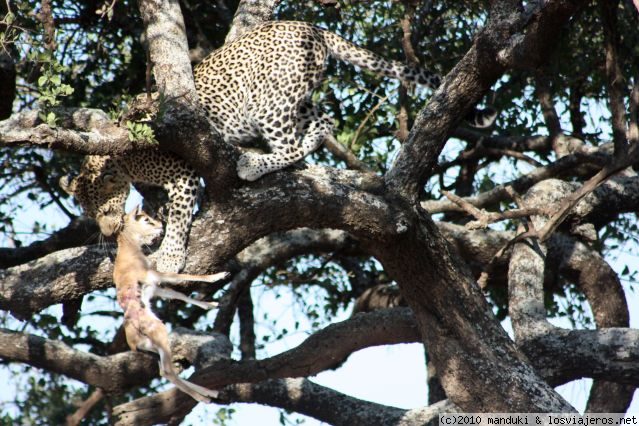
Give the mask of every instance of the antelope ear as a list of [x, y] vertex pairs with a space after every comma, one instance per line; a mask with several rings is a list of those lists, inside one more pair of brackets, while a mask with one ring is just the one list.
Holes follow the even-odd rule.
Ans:
[[61, 177], [59, 181], [59, 184], [62, 189], [68, 194], [73, 196], [76, 190], [77, 182], [77, 180], [75, 176], [70, 175], [66, 175], [62, 177]]
[[138, 215], [139, 215], [141, 211], [141, 207], [140, 204], [138, 204], [126, 215], [127, 217], [134, 218]]

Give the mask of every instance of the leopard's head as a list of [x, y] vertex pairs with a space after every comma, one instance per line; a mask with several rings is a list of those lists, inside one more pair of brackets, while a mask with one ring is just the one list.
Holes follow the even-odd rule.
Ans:
[[69, 176], [61, 177], [60, 182], [61, 188], [74, 197], [82, 207], [86, 215], [96, 220], [103, 235], [111, 236], [122, 227], [125, 201], [129, 193], [130, 185], [130, 180], [125, 172], [108, 156], [87, 156], [78, 175], [73, 177]]

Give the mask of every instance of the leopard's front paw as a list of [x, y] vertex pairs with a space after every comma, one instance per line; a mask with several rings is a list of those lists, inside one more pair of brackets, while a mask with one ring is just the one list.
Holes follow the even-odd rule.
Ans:
[[262, 164], [261, 155], [256, 153], [250, 152], [244, 152], [240, 157], [237, 163], [237, 169], [238, 175], [241, 179], [249, 181], [254, 181], [258, 179], [266, 173]]

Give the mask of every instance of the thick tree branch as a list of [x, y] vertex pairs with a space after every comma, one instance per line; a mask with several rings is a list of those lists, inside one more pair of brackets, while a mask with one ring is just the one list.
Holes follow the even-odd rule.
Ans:
[[0, 294], [0, 309], [8, 311], [18, 318], [29, 319], [33, 313], [41, 310], [51, 305], [81, 298], [87, 293], [112, 286], [112, 264], [103, 251], [96, 246], [75, 248], [59, 251], [22, 265], [5, 270], [0, 270], [0, 280], [2, 284]]
[[198, 102], [188, 53], [188, 46], [184, 24], [179, 2], [171, 0], [146, 0], [139, 3], [140, 13], [144, 21], [145, 28], [154, 75], [159, 92], [169, 97], [182, 98], [186, 104]]
[[235, 13], [231, 27], [224, 43], [229, 43], [257, 24], [273, 19], [273, 10], [281, 0], [241, 0]]
[[[102, 357], [74, 349], [61, 342], [46, 339], [33, 335], [19, 333], [5, 329], [0, 329], [0, 357], [8, 361], [17, 361], [70, 377], [96, 387], [102, 388], [106, 393], [121, 393], [135, 386], [147, 383], [158, 375], [157, 362], [154, 357], [140, 353], [126, 352]], [[192, 364], [197, 364], [202, 358], [210, 362], [216, 358], [229, 356], [231, 348], [229, 342], [223, 336], [207, 336], [184, 329], [175, 329], [171, 336], [171, 344], [175, 360], [185, 360]]]
[[521, 348], [534, 363], [541, 374], [554, 386], [585, 377], [591, 377], [596, 379], [613, 380], [617, 383], [623, 383], [637, 387], [639, 383], [639, 330], [623, 328], [610, 328], [598, 330], [568, 330], [555, 327], [550, 333], [530, 336], [527, 341], [523, 342]]
[[66, 227], [54, 232], [51, 236], [44, 240], [34, 242], [27, 246], [14, 248], [0, 248], [0, 269], [4, 269], [31, 261], [60, 250], [96, 243], [99, 230], [94, 221], [82, 216], [71, 221]]
[[386, 425], [405, 426], [430, 425], [442, 413], [455, 412], [459, 410], [448, 400], [428, 407], [410, 410], [398, 409], [353, 398], [304, 379], [282, 379], [280, 380], [270, 380], [256, 384], [240, 384], [227, 387], [223, 395], [225, 402], [255, 402], [275, 406], [307, 415], [332, 425]]
[[[54, 304], [66, 302], [80, 298], [90, 292], [107, 288], [112, 286], [112, 264], [104, 249], [97, 246], [91, 246], [68, 249], [55, 252], [26, 264], [0, 271], [2, 282], [0, 289], [0, 308], [8, 311], [17, 317], [27, 319], [34, 313]], [[233, 284], [241, 282], [247, 285], [266, 268], [300, 254], [305, 254], [330, 251], [343, 251], [348, 254], [357, 249], [357, 244], [346, 232], [334, 230], [314, 230], [303, 228], [269, 236], [256, 242], [238, 254], [232, 261], [231, 269], [234, 273]], [[201, 265], [211, 264], [206, 252], [193, 250], [188, 257], [187, 270], [200, 271], [206, 270]], [[191, 236], [192, 240], [200, 240], [210, 233], [211, 217], [204, 219], [200, 217], [194, 223]], [[202, 289], [200, 284], [183, 285], [182, 290]], [[231, 319], [235, 310], [234, 306], [229, 314]], [[222, 265], [227, 260], [221, 260]]]
[[[276, 356], [262, 360], [234, 361], [229, 360], [217, 362], [189, 379], [210, 388], [220, 388], [228, 384], [241, 383], [256, 383], [269, 379], [291, 377], [306, 377], [332, 367], [336, 361], [340, 361], [356, 350], [375, 345], [414, 341], [418, 338], [415, 322], [409, 309], [403, 307], [401, 311], [379, 311], [369, 314], [358, 315], [348, 320], [330, 325], [311, 336], [297, 347]], [[180, 416], [190, 411], [195, 404], [192, 398], [178, 391], [170, 390], [158, 394], [120, 405], [115, 411], [121, 424], [150, 424], [167, 421], [174, 416]], [[390, 328], [394, 329], [392, 333], [386, 332]]]
[[[279, 380], [269, 380], [255, 384], [239, 384], [226, 387], [220, 398], [223, 403], [242, 402], [255, 402], [302, 413], [333, 425], [374, 424], [405, 426], [425, 425], [437, 419], [440, 413], [458, 411], [457, 407], [447, 400], [429, 407], [410, 410], [404, 410], [357, 399], [314, 383], [305, 379], [281, 379]], [[114, 409], [115, 425], [143, 425], [160, 423], [177, 424], [184, 414], [184, 409], [177, 409], [174, 415], [162, 415], [150, 407], [142, 407], [145, 416], [133, 415], [122, 411], [123, 405]], [[151, 405], [155, 401], [145, 401]]]
[[41, 122], [38, 116], [39, 110], [16, 113], [4, 121], [0, 121], [0, 146], [10, 146], [31, 145], [54, 149], [61, 149], [83, 154], [105, 155], [122, 153], [135, 148], [144, 148], [145, 146], [131, 142], [128, 136], [128, 131], [118, 126], [101, 110], [85, 108], [58, 108], [54, 110], [58, 119], [58, 126], [54, 129]]
[[[251, 386], [247, 384], [231, 385], [224, 388], [232, 394], [239, 389], [249, 390], [269, 382], [274, 378], [312, 374], [317, 369], [329, 366], [320, 354], [328, 346], [333, 353], [344, 353], [373, 344], [405, 343], [419, 341], [414, 315], [404, 307], [357, 315], [346, 321], [332, 325], [314, 335], [298, 347], [277, 356], [262, 360], [245, 362], [217, 361], [208, 369], [198, 374], [204, 384], [219, 386], [228, 383], [247, 381], [260, 384]], [[574, 330], [553, 329], [547, 334], [541, 333], [534, 336], [532, 341], [524, 342], [523, 348], [535, 366], [555, 385], [582, 377], [608, 378], [625, 383], [639, 383], [639, 331], [626, 329]], [[156, 395], [124, 404], [115, 409], [121, 424], [149, 424], [168, 421], [174, 416], [180, 416], [190, 410], [194, 404], [192, 400], [172, 388]], [[247, 392], [244, 401], [269, 402], [276, 406], [281, 406], [272, 399], [267, 401]], [[235, 397], [222, 393], [222, 401], [233, 402]], [[332, 423], [347, 424], [346, 419], [338, 420], [331, 420]], [[349, 342], [353, 336], [357, 336], [358, 343]], [[362, 340], [368, 341], [365, 345], [360, 346]], [[568, 359], [566, 365], [561, 361]]]
[[621, 158], [627, 154], [628, 146], [628, 142], [626, 138], [626, 122], [624, 100], [624, 80], [621, 68], [619, 54], [619, 36], [617, 32], [617, 12], [619, 1], [617, 0], [598, 1], [600, 8], [604, 38], [605, 64], [605, 71], [607, 79], [607, 86], [609, 106], [612, 117], [611, 121], [613, 133], [613, 139], [615, 147], [615, 158]]
[[466, 112], [478, 102], [483, 94], [508, 67], [526, 65], [534, 66], [544, 61], [555, 42], [561, 29], [583, 1], [548, 1], [541, 4], [535, 4], [536, 9], [523, 13], [515, 19], [505, 18], [514, 8], [503, 14], [499, 14], [497, 5], [487, 25], [478, 35], [474, 44], [464, 57], [446, 77], [427, 105], [419, 114], [407, 141], [401, 148], [394, 166], [386, 175], [387, 185], [410, 199], [415, 199], [429, 176], [448, 137]]
[[[507, 183], [498, 185], [490, 190], [475, 196], [469, 197], [464, 197], [464, 200], [479, 208], [503, 201], [512, 199], [511, 195], [508, 189], [509, 187], [517, 193], [523, 193], [532, 186], [537, 183], [546, 179], [558, 177], [575, 172], [575, 168], [584, 166], [584, 162], [602, 163], [603, 158], [598, 154], [593, 155], [573, 154], [561, 158], [551, 164], [540, 167]], [[456, 204], [447, 200], [433, 200], [421, 202], [422, 207], [432, 214], [449, 211], [464, 211]]]
[[[547, 246], [537, 239], [530, 239], [515, 244], [510, 262], [508, 279], [509, 297], [509, 311], [517, 341], [521, 345], [541, 334], [546, 334], [555, 328], [546, 319], [544, 289], [545, 269], [548, 263]], [[563, 269], [580, 268], [585, 275], [578, 275], [577, 281], [589, 300], [599, 327], [628, 326], [629, 319], [622, 288], [616, 275], [604, 261], [579, 243], [573, 242], [569, 250], [564, 249], [563, 261], [571, 266]], [[591, 390], [591, 397], [587, 408], [589, 412], [625, 412], [634, 394], [634, 388], [606, 381], [595, 380]], [[525, 200], [525, 206], [532, 207], [558, 203], [565, 198], [564, 193], [549, 181], [538, 184], [529, 191]], [[544, 228], [549, 220], [542, 216], [536, 216], [531, 219], [535, 229]], [[590, 278], [602, 279], [593, 282]], [[604, 303], [601, 296], [607, 299]], [[610, 308], [607, 303], [613, 304]]]

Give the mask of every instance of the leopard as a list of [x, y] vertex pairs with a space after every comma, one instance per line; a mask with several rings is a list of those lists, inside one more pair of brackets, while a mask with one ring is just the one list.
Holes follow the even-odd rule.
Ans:
[[111, 156], [97, 155], [89, 155], [85, 157], [78, 175], [63, 176], [59, 182], [61, 188], [76, 199], [87, 216], [96, 220], [102, 234], [107, 237], [114, 236], [123, 226], [124, 207], [132, 183], [144, 183], [162, 187], [168, 192], [169, 206], [165, 233], [158, 251], [156, 268], [162, 272], [179, 272], [185, 265], [188, 237], [192, 219], [192, 214], [199, 195], [199, 175], [187, 162], [175, 154], [157, 149], [143, 149], [124, 155]]
[[[246, 181], [254, 181], [267, 174], [286, 168], [314, 152], [333, 131], [333, 119], [312, 101], [312, 94], [322, 83], [329, 55], [380, 75], [436, 89], [441, 81], [439, 75], [425, 69], [386, 59], [354, 44], [331, 32], [302, 21], [274, 21], [259, 24], [231, 42], [214, 51], [194, 67], [194, 81], [199, 101], [213, 129], [227, 142], [243, 148], [261, 137], [271, 151], [264, 154], [245, 149], [236, 165], [238, 177]], [[184, 265], [188, 232], [191, 222], [197, 184], [197, 174], [185, 161], [173, 154], [156, 150], [143, 150], [117, 156], [90, 157], [84, 163], [78, 176], [61, 182], [68, 192], [73, 194], [87, 215], [96, 219], [105, 235], [112, 235], [122, 224], [124, 204], [131, 182], [143, 182], [162, 186], [169, 191], [170, 205], [165, 235], [160, 248], [158, 271], [178, 272]], [[489, 127], [498, 113], [491, 108], [473, 110], [468, 121], [476, 127]]]
[[[241, 146], [262, 137], [270, 149], [269, 153], [244, 152], [238, 160], [237, 171], [240, 179], [254, 181], [266, 174], [280, 170], [300, 160], [316, 150], [333, 130], [333, 119], [312, 102], [311, 96], [323, 81], [328, 57], [330, 56], [376, 74], [435, 89], [440, 85], [441, 79], [437, 74], [422, 68], [387, 59], [356, 45], [333, 33], [303, 21], [272, 21], [258, 25], [232, 42], [211, 53], [194, 68], [195, 90], [211, 124], [226, 142]], [[474, 109], [469, 120], [478, 127], [490, 127], [496, 115], [496, 110], [489, 108], [485, 110]]]

